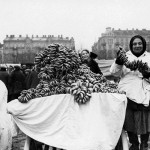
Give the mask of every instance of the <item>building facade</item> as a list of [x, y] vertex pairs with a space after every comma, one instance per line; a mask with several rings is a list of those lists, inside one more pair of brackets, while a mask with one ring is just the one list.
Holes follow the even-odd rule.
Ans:
[[3, 54], [3, 56], [1, 56], [0, 57], [3, 57], [3, 63], [33, 63], [34, 61], [35, 55], [45, 48], [49, 45], [53, 43], [58, 43], [63, 45], [71, 49], [75, 49], [75, 42], [73, 37], [71, 38], [67, 37], [65, 38], [61, 35], [57, 37], [56, 37], [53, 35], [47, 35], [49, 36], [43, 35], [42, 37], [36, 36], [28, 37], [28, 35], [26, 35], [26, 37], [21, 36], [23, 35], [19, 35], [19, 37], [15, 37], [15, 35], [9, 35], [11, 36], [6, 35], [6, 37], [3, 42], [3, 49], [1, 53], [0, 54], [1, 55]]
[[146, 40], [147, 44], [147, 51], [149, 51], [150, 53], [150, 30], [143, 29], [141, 30], [136, 29], [128, 30], [120, 30], [122, 29], [115, 30], [114, 28], [108, 27], [107, 26], [105, 33], [102, 33], [98, 40], [92, 47], [92, 51], [96, 53], [97, 54], [99, 59], [112, 59], [116, 57], [116, 53], [118, 46], [119, 46], [123, 47], [127, 52], [129, 49], [129, 43], [131, 38], [135, 35], [139, 35], [143, 36]]

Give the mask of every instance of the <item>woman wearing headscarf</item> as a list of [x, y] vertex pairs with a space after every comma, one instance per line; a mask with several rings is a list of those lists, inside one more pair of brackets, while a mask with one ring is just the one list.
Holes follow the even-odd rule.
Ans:
[[[129, 67], [127, 68], [120, 54], [121, 51], [118, 51], [116, 60], [115, 61], [112, 65], [110, 69], [111, 74], [115, 75], [113, 76], [121, 77], [118, 87], [119, 91], [125, 91], [128, 101], [127, 105], [126, 114], [124, 125], [124, 129], [127, 133], [129, 138], [129, 141], [131, 144], [130, 150], [148, 150], [148, 143], [150, 128], [150, 110], [149, 106], [150, 94], [150, 85], [147, 81], [150, 76], [150, 72], [146, 71], [142, 72], [137, 68], [133, 70]], [[146, 50], [146, 43], [145, 39], [141, 36], [137, 35], [131, 38], [129, 48], [130, 46], [130, 51], [126, 52], [125, 55], [129, 62], [131, 62], [136, 61], [134, 62], [142, 61], [143, 63], [147, 63], [150, 68], [150, 54]], [[140, 135], [140, 143], [139, 140], [138, 135]]]
[[82, 63], [87, 65], [90, 69], [91, 71], [97, 74], [100, 73], [98, 74], [102, 74], [102, 73], [99, 67], [97, 62], [94, 60], [97, 56], [95, 53], [91, 52], [88, 51], [90, 50], [85, 49], [83, 51], [82, 49], [81, 55], [81, 59]]

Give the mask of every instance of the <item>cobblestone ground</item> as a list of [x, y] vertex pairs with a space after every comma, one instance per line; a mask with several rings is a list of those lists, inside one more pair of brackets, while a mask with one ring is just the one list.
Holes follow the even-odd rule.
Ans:
[[[17, 136], [13, 137], [12, 150], [24, 150], [24, 147], [26, 136], [23, 132], [19, 131], [19, 134]], [[52, 146], [51, 148], [50, 146], [49, 150], [54, 150]], [[58, 148], [56, 149], [55, 150], [61, 150]], [[43, 145], [43, 150], [44, 150], [44, 146]]]
[[[12, 150], [23, 150], [24, 148], [24, 146], [26, 135], [20, 131], [19, 130], [19, 134], [15, 137], [13, 139], [13, 143]], [[149, 150], [150, 150], [150, 137], [149, 139], [149, 143], [148, 141], [149, 146]], [[51, 148], [50, 146], [49, 150], [53, 150], [52, 146]], [[59, 149], [57, 148], [57, 150], [61, 150]], [[130, 144], [129, 143], [129, 145], [130, 145]], [[43, 148], [44, 150], [44, 147]]]
[[19, 134], [17, 136], [13, 137], [12, 150], [23, 150], [25, 141], [26, 135], [20, 131], [19, 130]]

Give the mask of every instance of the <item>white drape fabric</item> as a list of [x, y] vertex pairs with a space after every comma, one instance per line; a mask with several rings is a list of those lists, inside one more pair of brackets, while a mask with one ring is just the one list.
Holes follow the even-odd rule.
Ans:
[[4, 83], [0, 80], [0, 150], [11, 150], [12, 146], [12, 137], [16, 135], [17, 133], [15, 129], [15, 125], [10, 114], [7, 113], [7, 100], [8, 92], [6, 87]]
[[86, 104], [80, 105], [74, 101], [74, 96], [68, 94], [64, 94], [56, 95], [34, 99], [24, 104], [20, 103], [17, 99], [9, 102], [7, 108], [8, 112], [12, 114], [14, 120], [20, 129], [28, 136], [36, 140], [52, 146], [64, 149], [71, 150], [112, 150], [115, 146], [121, 134], [122, 129], [125, 116], [126, 104], [127, 100], [125, 94], [109, 93], [93, 93], [90, 101]]

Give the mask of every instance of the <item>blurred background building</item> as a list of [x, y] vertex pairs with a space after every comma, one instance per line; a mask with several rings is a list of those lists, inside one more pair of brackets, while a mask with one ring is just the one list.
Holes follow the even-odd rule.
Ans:
[[28, 63], [33, 63], [34, 61], [35, 55], [40, 51], [44, 49], [49, 45], [53, 43], [58, 43], [68, 47], [68, 48], [75, 49], [75, 42], [73, 37], [69, 38], [70, 37], [65, 37], [65, 39], [62, 35], [58, 35], [56, 38], [54, 35], [47, 35], [49, 36], [43, 35], [42, 37], [36, 36], [28, 37], [28, 35], [25, 36], [19, 35], [19, 37], [17, 37], [14, 35], [9, 35], [11, 36], [6, 35], [6, 37], [3, 42], [3, 44], [0, 48], [0, 63], [15, 63], [13, 64], [19, 63], [23, 64]]
[[[17, 37], [14, 35], [6, 35], [6, 38], [3, 40], [3, 44], [0, 43], [0, 64], [7, 63], [17, 64], [34, 63], [34, 61], [35, 55], [49, 45], [53, 43], [57, 43], [62, 44], [67, 47], [71, 49], [75, 49], [75, 42], [73, 37], [69, 38], [70, 37], [63, 37], [63, 35], [58, 35], [57, 37], [53, 35], [44, 35], [41, 37], [37, 35], [36, 36], [32, 35], [30, 38], [28, 35], [24, 36], [20, 35]], [[143, 30], [133, 29], [129, 30], [129, 29], [124, 30], [111, 28], [112, 27], [107, 27], [104, 33], [102, 33], [97, 42], [93, 43], [92, 48], [92, 52], [96, 53], [98, 55], [97, 59], [101, 60], [103, 59], [107, 60], [111, 60], [115, 58], [118, 47], [119, 46], [123, 47], [127, 52], [129, 49], [129, 44], [130, 40], [133, 36], [138, 34], [142, 36], [146, 39], [147, 45], [147, 51], [150, 52], [150, 30], [142, 29]]]

